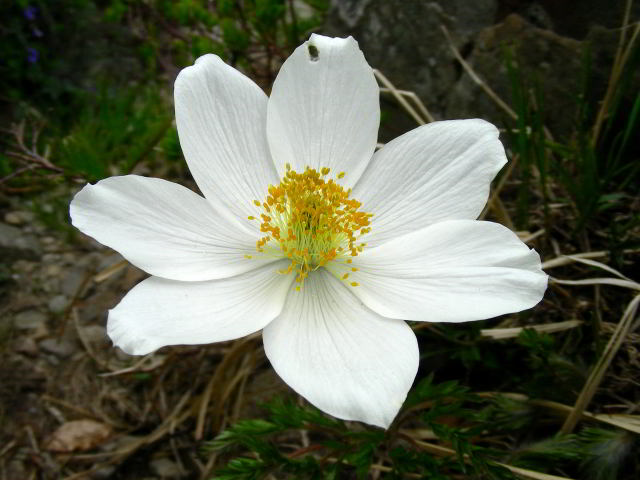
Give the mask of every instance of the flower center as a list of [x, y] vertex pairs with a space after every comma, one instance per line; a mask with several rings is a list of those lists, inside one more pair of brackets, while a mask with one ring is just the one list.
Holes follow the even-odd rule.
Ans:
[[[362, 236], [370, 231], [369, 225], [372, 214], [358, 211], [362, 204], [356, 200], [348, 198], [352, 189], [346, 190], [332, 179], [326, 179], [331, 170], [325, 167], [318, 171], [307, 166], [303, 173], [297, 173], [287, 163], [285, 175], [278, 186], [270, 185], [264, 203], [254, 199], [255, 206], [262, 207], [259, 217], [261, 221], [260, 231], [267, 234], [255, 243], [257, 251], [286, 257], [292, 260], [287, 269], [279, 271], [283, 274], [296, 273], [297, 291], [311, 272], [332, 262], [351, 264], [353, 259], [367, 244], [357, 242], [356, 236]], [[347, 281], [349, 272], [340, 275], [342, 280]], [[337, 175], [337, 179], [342, 179], [346, 175], [342, 172]], [[248, 220], [258, 220], [257, 216], [249, 216]], [[351, 286], [358, 286], [357, 282], [351, 282]], [[358, 271], [353, 266], [351, 271]]]

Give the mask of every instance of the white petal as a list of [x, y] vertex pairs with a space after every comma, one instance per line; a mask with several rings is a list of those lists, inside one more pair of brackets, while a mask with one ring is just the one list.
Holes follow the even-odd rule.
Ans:
[[316, 407], [338, 418], [361, 421], [386, 428], [392, 422], [404, 400], [417, 372], [419, 355], [416, 337], [408, 325], [402, 321], [383, 318], [362, 305], [349, 290], [324, 269], [320, 269], [309, 276], [300, 292], [291, 291], [281, 314], [264, 329], [263, 336], [265, 351], [274, 368], [284, 381]]
[[379, 89], [370, 66], [366, 62], [354, 38], [331, 38], [313, 34], [309, 40], [295, 50], [282, 66], [275, 80], [268, 106], [267, 135], [273, 158], [281, 175], [285, 170], [284, 166], [288, 162], [298, 173], [308, 166], [316, 168], [329, 167], [336, 175], [341, 171], [347, 172], [343, 184], [351, 185], [355, 183], [370, 160], [376, 144], [380, 113], [379, 102]]
[[293, 279], [292, 275], [280, 275], [277, 270], [287, 266], [287, 262], [280, 261], [262, 267], [258, 269], [235, 277], [203, 282], [182, 282], [150, 277], [133, 288], [114, 309], [109, 312], [107, 331], [114, 344], [129, 354], [142, 355], [167, 345], [188, 344], [202, 344], [229, 340], [241, 337], [260, 330], [280, 313]]
[[505, 150], [498, 138], [499, 131], [490, 123], [478, 119], [435, 122], [415, 129], [393, 140], [376, 153], [367, 169], [353, 190], [353, 197], [363, 203], [362, 210], [374, 214], [372, 221], [372, 232], [364, 239], [370, 246], [379, 245], [392, 238], [397, 237], [443, 220], [454, 219], [475, 219], [481, 212], [488, 199], [490, 182], [506, 162]]
[[176, 280], [193, 281], [227, 277], [251, 270], [267, 262], [269, 260], [245, 259], [245, 255], [255, 255], [255, 238], [249, 231], [221, 217], [205, 199], [183, 186], [160, 179], [131, 175], [104, 179], [94, 185], [88, 184], [74, 197], [70, 207], [70, 215], [74, 226], [101, 243], [118, 251], [133, 264], [153, 275]]
[[542, 272], [539, 255], [521, 242], [513, 232], [498, 223], [465, 220], [452, 220], [438, 223], [386, 243], [382, 246], [364, 251], [352, 262], [361, 270], [351, 274], [350, 281], [356, 280], [360, 285], [352, 290], [369, 307], [385, 317], [436, 322], [459, 322], [484, 319], [533, 307], [541, 300], [547, 285], [547, 275]]
[[177, 125], [181, 146], [192, 174], [202, 192], [220, 211], [227, 212], [244, 219], [256, 211], [251, 200], [264, 200], [269, 184], [279, 183], [266, 141], [266, 120], [267, 98], [264, 92], [248, 78], [222, 61], [219, 57], [210, 54], [199, 58], [194, 65], [181, 71], [176, 80], [174, 93]]

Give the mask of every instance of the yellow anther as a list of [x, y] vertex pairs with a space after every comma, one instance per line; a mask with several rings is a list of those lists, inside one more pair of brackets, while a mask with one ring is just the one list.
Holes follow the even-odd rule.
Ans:
[[252, 256], [250, 255], [244, 255], [244, 258], [248, 259], [252, 259]]
[[[355, 257], [362, 251], [365, 244], [356, 242], [356, 238], [370, 232], [369, 223], [370, 214], [358, 210], [363, 204], [349, 197], [351, 190], [346, 190], [332, 179], [325, 177], [332, 171], [328, 166], [317, 169], [307, 167], [301, 174], [292, 169], [290, 164], [285, 164], [286, 172], [278, 185], [270, 185], [264, 202], [254, 201], [255, 206], [262, 207], [260, 230], [265, 235], [256, 244], [256, 249], [261, 252], [269, 241], [275, 240], [268, 252], [273, 256], [279, 250], [282, 257], [290, 259], [290, 264], [285, 273], [295, 273], [298, 289], [303, 286], [312, 271], [325, 266], [333, 260], [343, 263], [352, 263], [351, 257]], [[346, 173], [340, 172], [336, 178], [343, 178]], [[343, 281], [349, 277], [349, 273], [343, 273]], [[253, 220], [257, 218], [250, 215], [249, 219]]]
[[353, 287], [355, 287], [359, 286], [359, 283], [358, 282], [352, 282], [349, 284]]
[[352, 272], [355, 272], [359, 270], [358, 268], [354, 267], [351, 268]]
[[253, 220], [257, 219], [253, 216], [248, 216], [248, 218], [247, 216], [248, 220]]

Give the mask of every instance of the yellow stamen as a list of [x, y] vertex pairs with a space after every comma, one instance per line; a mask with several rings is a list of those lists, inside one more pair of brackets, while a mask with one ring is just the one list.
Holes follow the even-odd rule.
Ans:
[[[300, 289], [310, 272], [326, 265], [334, 260], [351, 264], [353, 258], [363, 251], [364, 243], [356, 243], [356, 237], [360, 237], [370, 231], [370, 221], [372, 214], [360, 211], [361, 203], [350, 197], [351, 189], [346, 190], [332, 179], [324, 179], [331, 172], [330, 168], [324, 167], [319, 170], [307, 167], [303, 173], [298, 173], [287, 163], [286, 172], [279, 185], [270, 185], [264, 202], [253, 200], [255, 205], [264, 209], [259, 216], [261, 220], [260, 231], [266, 235], [256, 242], [257, 251], [289, 258], [291, 263], [285, 273], [296, 272], [296, 290]], [[341, 171], [336, 178], [343, 178], [346, 174]], [[345, 273], [341, 279], [346, 280], [350, 273]], [[358, 286], [357, 282], [351, 282], [351, 286]], [[257, 218], [250, 215], [249, 220]]]

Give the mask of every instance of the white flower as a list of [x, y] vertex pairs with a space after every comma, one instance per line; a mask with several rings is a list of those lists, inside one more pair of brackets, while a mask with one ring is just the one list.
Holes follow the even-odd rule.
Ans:
[[312, 35], [281, 67], [269, 99], [257, 85], [213, 55], [205, 55], [180, 73], [175, 84], [176, 121], [185, 158], [204, 198], [179, 185], [158, 179], [131, 175], [109, 178], [83, 188], [73, 199], [70, 210], [73, 224], [150, 274], [108, 313], [108, 333], [116, 345], [131, 354], [145, 354], [166, 345], [210, 343], [238, 338], [262, 329], [266, 355], [283, 380], [317, 407], [337, 417], [387, 427], [395, 417], [416, 375], [420, 356], [415, 335], [405, 321], [456, 322], [484, 319], [529, 308], [541, 301], [547, 282], [537, 253], [523, 244], [514, 233], [499, 224], [475, 220], [487, 201], [490, 182], [507, 160], [495, 126], [481, 120], [443, 121], [423, 126], [399, 137], [374, 154], [379, 122], [379, 87], [355, 40]]

